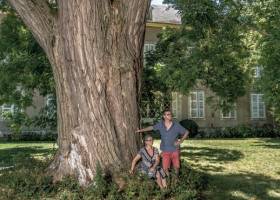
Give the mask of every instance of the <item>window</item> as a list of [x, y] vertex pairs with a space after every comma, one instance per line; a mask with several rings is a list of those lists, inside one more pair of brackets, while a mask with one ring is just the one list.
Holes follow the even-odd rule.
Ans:
[[221, 115], [223, 119], [235, 119], [236, 117], [236, 110], [233, 110], [227, 113], [225, 113], [221, 112]]
[[144, 54], [152, 50], [155, 50], [155, 46], [157, 46], [155, 44], [147, 43], [145, 44], [144, 45]]
[[1, 106], [1, 111], [2, 113], [7, 112], [14, 112], [14, 105], [13, 104], [11, 105], [5, 104]]
[[224, 119], [235, 119], [236, 117], [236, 110], [233, 110], [227, 113], [225, 113], [221, 112], [221, 117]]
[[55, 102], [55, 97], [52, 95], [47, 95], [46, 100], [46, 106], [50, 106], [54, 104]]
[[262, 71], [262, 67], [261, 66], [258, 66], [254, 67], [253, 73], [253, 77], [256, 78], [260, 78], [261, 76]]
[[144, 55], [143, 59], [144, 57], [144, 65], [146, 65], [146, 58], [145, 57], [146, 53], [148, 53], [150, 51], [155, 50], [155, 46], [157, 46], [155, 44], [147, 43], [145, 44], [144, 45], [144, 52], [143, 57]]
[[252, 119], [265, 118], [265, 104], [263, 98], [263, 94], [251, 94], [251, 117]]
[[12, 103], [11, 105], [7, 104], [2, 104], [4, 105], [0, 106], [0, 119], [3, 119], [2, 115], [5, 113], [14, 113], [15, 109], [15, 107]]
[[195, 92], [190, 92], [189, 100], [189, 104], [190, 116], [192, 118], [204, 118], [205, 114], [204, 109], [205, 105], [204, 100], [204, 91], [193, 91]]
[[178, 92], [173, 92], [172, 95], [172, 113], [174, 117], [175, 118], [179, 119], [181, 114], [182, 106], [181, 108], [182, 102], [182, 94], [176, 93]]

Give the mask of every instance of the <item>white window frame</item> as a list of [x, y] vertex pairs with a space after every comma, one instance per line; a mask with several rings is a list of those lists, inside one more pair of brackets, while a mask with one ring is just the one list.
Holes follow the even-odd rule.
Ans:
[[[265, 103], [263, 99], [264, 94], [256, 93], [251, 93], [250, 98], [250, 110], [251, 108], [250, 112], [251, 118], [252, 120], [257, 119], [265, 119], [266, 117], [266, 110]], [[256, 103], [257, 107], [257, 111], [255, 112], [253, 112], [255, 102], [253, 102], [253, 96], [256, 96], [257, 97], [257, 101]], [[260, 103], [262, 103], [263, 105], [263, 116], [260, 116]], [[262, 97], [262, 101], [260, 102], [260, 97]], [[253, 113], [257, 113], [256, 115]]]
[[[198, 90], [196, 91], [191, 91], [189, 95], [189, 117], [195, 119], [204, 119], [205, 117], [205, 94], [203, 90]], [[196, 115], [194, 116], [192, 116], [192, 109], [193, 111], [192, 104], [193, 101], [191, 97], [193, 93], [196, 97], [196, 101], [195, 99], [196, 106], [195, 111]], [[201, 93], [202, 95], [202, 100], [203, 98], [202, 103], [203, 106], [202, 111], [202, 116], [199, 116], [199, 114], [201, 110], [199, 107], [199, 103], [200, 103], [202, 102], [198, 100], [198, 94]]]
[[147, 54], [148, 51], [155, 50], [156, 44], [154, 43], [145, 43], [144, 46], [144, 56], [146, 52]]
[[155, 50], [156, 44], [154, 43], [146, 43], [144, 44], [143, 53], [143, 59], [144, 63], [143, 63], [145, 67], [146, 63], [146, 58], [145, 57], [146, 53], [152, 50]]
[[1, 112], [9, 112], [14, 113], [15, 106], [14, 105], [14, 104], [9, 105], [5, 104], [4, 103], [1, 107]]
[[222, 110], [221, 112], [221, 118], [224, 119], [236, 119], [237, 117], [237, 112], [236, 105], [234, 105], [234, 109], [230, 111], [227, 113], [225, 113], [229, 115], [228, 116], [224, 114]]
[[259, 66], [254, 67], [253, 73], [253, 77], [256, 78], [260, 78], [262, 73], [262, 67], [258, 65]]
[[47, 95], [46, 98], [46, 106], [49, 106], [51, 101], [55, 100], [54, 99], [54, 96], [52, 95]]
[[9, 104], [4, 104], [0, 106], [1, 111], [0, 114], [0, 120], [3, 120], [2, 114], [5, 112], [7, 112], [14, 113], [15, 111], [15, 105], [13, 104], [7, 105]]

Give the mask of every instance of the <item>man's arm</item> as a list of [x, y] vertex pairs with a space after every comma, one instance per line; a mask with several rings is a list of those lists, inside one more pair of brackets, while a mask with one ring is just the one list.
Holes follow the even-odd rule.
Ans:
[[153, 130], [153, 126], [151, 126], [141, 129], [137, 130], [136, 133], [147, 132], [148, 131], [152, 131]]
[[187, 129], [185, 133], [183, 136], [180, 141], [181, 143], [188, 137], [189, 133], [189, 131]]
[[188, 137], [189, 133], [189, 132], [190, 131], [186, 130], [183, 136], [181, 136], [183, 137], [179, 139], [176, 143], [176, 145], [178, 145], [182, 144], [184, 140]]

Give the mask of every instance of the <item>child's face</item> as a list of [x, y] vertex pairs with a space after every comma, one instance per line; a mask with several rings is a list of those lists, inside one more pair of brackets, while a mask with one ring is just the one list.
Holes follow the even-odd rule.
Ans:
[[153, 145], [153, 139], [154, 138], [150, 137], [146, 139], [145, 142], [147, 145]]

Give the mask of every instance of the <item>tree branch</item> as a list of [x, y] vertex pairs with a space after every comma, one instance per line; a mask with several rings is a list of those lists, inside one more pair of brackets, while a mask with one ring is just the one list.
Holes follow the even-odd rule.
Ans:
[[26, 25], [31, 31], [33, 35], [42, 48], [44, 49], [48, 56], [51, 56], [51, 51], [53, 39], [54, 31], [55, 31], [56, 23], [54, 15], [51, 12], [51, 8], [50, 8], [47, 0], [7, 0], [16, 11], [22, 19], [23, 21]]

